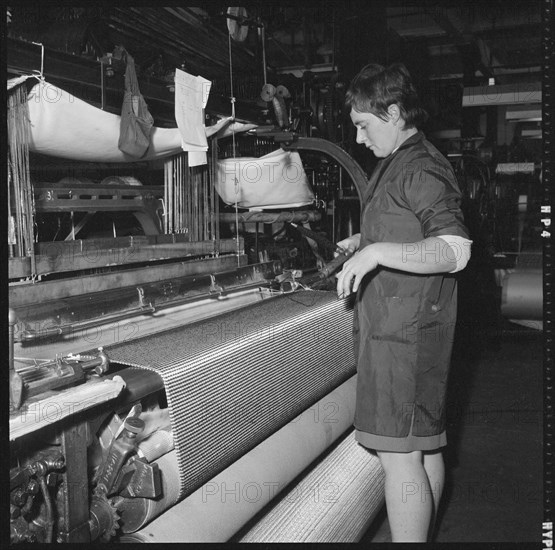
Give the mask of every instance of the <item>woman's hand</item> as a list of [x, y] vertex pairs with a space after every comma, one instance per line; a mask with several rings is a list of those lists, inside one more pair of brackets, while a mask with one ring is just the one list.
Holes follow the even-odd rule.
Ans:
[[337, 277], [337, 292], [339, 299], [348, 296], [351, 292], [356, 293], [363, 278], [366, 274], [374, 270], [379, 264], [380, 257], [377, 248], [374, 244], [369, 244], [345, 262], [342, 270]]
[[[336, 246], [340, 248], [347, 252], [352, 253], [356, 252], [359, 248], [360, 244], [361, 235], [362, 234], [358, 233], [338, 242]], [[339, 255], [335, 252], [335, 256]]]
[[[380, 265], [386, 268], [417, 274], [431, 274], [452, 272], [457, 267], [456, 253], [446, 241], [438, 237], [429, 237], [418, 242], [406, 243], [376, 242], [366, 246], [344, 263], [343, 269], [338, 276], [337, 285], [337, 293], [340, 298], [358, 290], [362, 278], [368, 273]], [[348, 239], [337, 244], [348, 241]]]

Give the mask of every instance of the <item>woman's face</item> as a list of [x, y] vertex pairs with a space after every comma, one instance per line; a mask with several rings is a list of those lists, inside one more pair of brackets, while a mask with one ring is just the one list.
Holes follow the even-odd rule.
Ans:
[[389, 156], [397, 146], [399, 131], [398, 125], [394, 121], [393, 117], [388, 117], [387, 122], [370, 113], [362, 113], [355, 110], [351, 109], [350, 117], [357, 130], [356, 139], [357, 143], [364, 144], [367, 148], [371, 149], [375, 156], [381, 158]]

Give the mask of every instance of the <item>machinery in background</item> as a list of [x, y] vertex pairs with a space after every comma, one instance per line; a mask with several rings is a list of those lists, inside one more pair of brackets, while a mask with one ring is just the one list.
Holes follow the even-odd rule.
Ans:
[[[453, 167], [463, 195], [462, 207], [473, 244], [470, 264], [460, 277], [461, 291], [468, 299], [460, 307], [460, 333], [465, 334], [474, 341], [478, 341], [489, 335], [496, 339], [501, 329], [501, 318], [541, 331], [543, 323], [542, 256], [540, 209], [541, 198], [540, 185], [540, 167], [533, 162], [523, 162], [526, 158], [521, 155], [508, 158], [501, 149], [477, 148], [470, 139], [463, 148], [462, 153], [451, 157]], [[479, 305], [482, 314], [477, 315], [473, 302]], [[514, 162], [501, 162], [505, 160], [514, 160]]]
[[304, 71], [302, 77], [296, 77], [290, 74], [280, 76], [286, 81], [289, 88], [295, 90], [295, 100], [291, 105], [291, 123], [293, 130], [307, 137], [319, 137], [340, 144], [345, 144], [349, 126], [346, 122], [344, 108], [344, 97], [346, 85], [338, 72], [332, 71], [324, 73], [315, 73], [308, 71]]
[[[499, 315], [537, 330], [542, 328], [543, 320], [542, 242], [541, 203], [541, 119], [542, 86], [540, 82], [495, 85], [495, 80], [491, 78], [488, 86], [467, 86], [463, 89], [462, 106], [466, 116], [466, 123], [461, 129], [458, 154], [452, 157], [463, 195], [465, 216], [474, 244], [470, 270], [463, 277], [469, 285], [467, 291], [472, 297], [472, 288], [485, 288], [490, 296], [481, 295], [477, 301], [491, 304], [486, 310], [498, 311]], [[501, 319], [489, 318], [482, 328], [486, 331], [499, 327]], [[511, 138], [510, 143], [502, 145], [498, 142], [502, 131]], [[495, 302], [491, 300], [491, 288], [495, 289]], [[475, 275], [474, 285], [467, 279]]]

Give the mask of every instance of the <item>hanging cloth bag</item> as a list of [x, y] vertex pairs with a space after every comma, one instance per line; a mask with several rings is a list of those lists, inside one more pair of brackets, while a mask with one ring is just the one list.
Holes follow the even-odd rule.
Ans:
[[135, 69], [134, 59], [127, 53], [126, 71], [125, 74], [125, 89], [121, 115], [120, 132], [118, 147], [121, 151], [136, 158], [140, 158], [144, 156], [150, 145], [150, 133], [154, 122], [147, 105], [143, 97], [140, 92]]

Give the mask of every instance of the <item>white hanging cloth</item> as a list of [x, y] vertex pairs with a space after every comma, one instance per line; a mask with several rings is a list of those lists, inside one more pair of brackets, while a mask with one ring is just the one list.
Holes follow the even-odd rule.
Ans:
[[[126, 154], [119, 150], [118, 145], [120, 130], [120, 116], [104, 111], [45, 81], [36, 84], [30, 91], [28, 102], [31, 127], [31, 134], [29, 146], [30, 151], [46, 155], [86, 162], [136, 162], [137, 159]], [[141, 161], [163, 158], [183, 151], [181, 133], [178, 128], [167, 128], [153, 127], [150, 136], [151, 143], [147, 152]], [[246, 131], [257, 126], [252, 124], [231, 123], [231, 117], [220, 120], [216, 125], [205, 128], [208, 138], [218, 131], [218, 137], [225, 137], [234, 132]]]
[[229, 205], [236, 204], [240, 208], [263, 209], [290, 208], [308, 205], [314, 202], [315, 196], [309, 184], [299, 153], [280, 149], [259, 158], [243, 157], [223, 159], [217, 162], [217, 176], [215, 184], [218, 192], [223, 201]]

